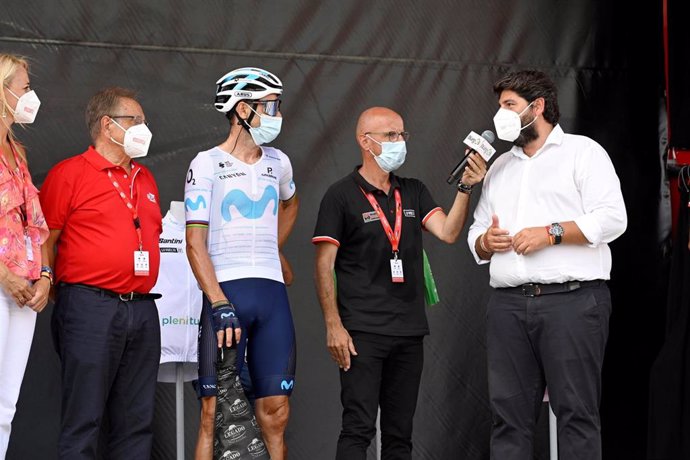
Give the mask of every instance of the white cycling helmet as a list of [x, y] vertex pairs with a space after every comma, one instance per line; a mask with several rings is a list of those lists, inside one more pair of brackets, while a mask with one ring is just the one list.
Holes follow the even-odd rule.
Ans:
[[281, 80], [273, 74], [260, 68], [244, 67], [230, 71], [222, 77], [216, 82], [217, 88], [214, 106], [218, 111], [226, 113], [232, 110], [239, 101], [244, 100], [258, 100], [270, 94], [281, 94], [283, 89]]

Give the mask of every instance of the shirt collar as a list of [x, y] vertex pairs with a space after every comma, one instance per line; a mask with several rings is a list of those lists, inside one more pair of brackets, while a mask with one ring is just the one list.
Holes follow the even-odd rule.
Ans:
[[[362, 165], [357, 165], [353, 171], [350, 175], [358, 186], [359, 186], [366, 192], [372, 193], [372, 192], [380, 190], [367, 182], [362, 176], [359, 171]], [[397, 176], [392, 173], [389, 173], [389, 179], [391, 183], [391, 190], [401, 187], [400, 186]]]
[[[556, 124], [552, 130], [549, 134], [544, 144], [532, 157], [533, 158], [540, 154], [543, 151], [551, 144], [556, 145], [561, 145], [563, 141], [564, 137], [564, 132], [560, 125], [561, 124]], [[514, 145], [510, 151], [513, 155], [519, 158], [526, 159], [530, 158], [524, 153], [523, 148]]]
[[[88, 150], [82, 154], [83, 158], [98, 170], [103, 170], [117, 167], [104, 157], [96, 150], [94, 146], [89, 146]], [[129, 161], [133, 172], [138, 166], [134, 161]]]

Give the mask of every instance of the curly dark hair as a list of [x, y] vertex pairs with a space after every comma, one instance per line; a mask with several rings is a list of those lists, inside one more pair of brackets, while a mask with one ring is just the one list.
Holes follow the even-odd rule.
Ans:
[[498, 97], [505, 90], [513, 91], [530, 103], [541, 96], [545, 100], [543, 116], [545, 120], [553, 125], [557, 124], [560, 117], [557, 95], [557, 89], [553, 81], [543, 72], [535, 70], [521, 70], [508, 73], [494, 84], [493, 90]]

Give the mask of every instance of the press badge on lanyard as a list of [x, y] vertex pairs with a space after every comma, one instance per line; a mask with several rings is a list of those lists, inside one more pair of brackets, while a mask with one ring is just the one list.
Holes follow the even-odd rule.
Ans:
[[134, 251], [134, 272], [136, 276], [149, 276], [149, 252], [140, 250], [138, 251]]
[[[134, 272], [135, 276], [148, 276], [150, 271], [149, 262], [149, 252], [143, 250], [142, 231], [137, 209], [131, 202], [127, 195], [124, 193], [116, 179], [112, 174], [110, 170], [108, 170], [108, 176], [116, 190], [124, 202], [127, 207], [131, 212], [133, 217], [133, 223], [138, 237], [139, 249], [134, 251]], [[134, 176], [132, 176], [132, 180], [134, 180]]]
[[402, 226], [402, 210], [401, 195], [399, 189], [394, 189], [395, 203], [395, 230], [392, 229], [385, 214], [372, 194], [365, 192], [360, 186], [360, 189], [376, 212], [383, 228], [391, 244], [393, 253], [393, 257], [390, 261], [391, 269], [391, 279], [393, 283], [404, 283], [403, 265], [402, 260], [398, 258], [399, 248]]
[[25, 243], [27, 259], [29, 261], [33, 261], [34, 259], [34, 255], [33, 251], [32, 242], [29, 235], [25, 233]]

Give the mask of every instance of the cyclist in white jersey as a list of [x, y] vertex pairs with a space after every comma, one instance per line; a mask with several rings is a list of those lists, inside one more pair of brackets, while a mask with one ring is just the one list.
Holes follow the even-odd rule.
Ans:
[[199, 153], [192, 162], [188, 171], [185, 202], [188, 225], [202, 224], [208, 226], [208, 252], [219, 280], [227, 280], [257, 277], [284, 282], [278, 252], [278, 238], [277, 229], [279, 202], [289, 200], [295, 194], [295, 186], [292, 177], [292, 168], [287, 155], [275, 148], [261, 146], [258, 161], [252, 164], [246, 163], [218, 147]]
[[[282, 272], [280, 249], [291, 231], [297, 215], [298, 203], [290, 160], [281, 150], [261, 145], [276, 139], [282, 120], [279, 97], [282, 93], [282, 83], [274, 74], [258, 68], [239, 68], [228, 73], [217, 81], [215, 108], [225, 114], [230, 122], [230, 131], [226, 140], [214, 148], [199, 153], [189, 166], [185, 186], [186, 232], [188, 257], [196, 278], [205, 295], [200, 323], [199, 364], [199, 393], [202, 400], [202, 413], [195, 460], [212, 459], [216, 396], [215, 365], [218, 347], [238, 344], [238, 357], [243, 358], [247, 346], [247, 361], [256, 400], [256, 414], [271, 460], [286, 459], [284, 433], [289, 414], [289, 398], [295, 383], [295, 334]], [[242, 368], [244, 359], [238, 359], [238, 370]]]

